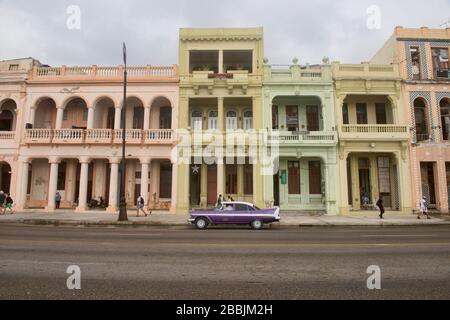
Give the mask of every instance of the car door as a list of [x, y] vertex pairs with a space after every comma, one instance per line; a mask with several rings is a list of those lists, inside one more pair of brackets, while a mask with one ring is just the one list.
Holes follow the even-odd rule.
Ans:
[[245, 224], [250, 222], [251, 218], [249, 215], [249, 210], [247, 205], [245, 204], [238, 204], [235, 204], [234, 220], [233, 218], [234, 223], [241, 224]]
[[234, 206], [233, 204], [226, 203], [224, 206], [223, 210], [220, 211], [220, 215], [216, 218], [218, 218], [218, 223], [225, 224], [233, 223], [234, 215]]

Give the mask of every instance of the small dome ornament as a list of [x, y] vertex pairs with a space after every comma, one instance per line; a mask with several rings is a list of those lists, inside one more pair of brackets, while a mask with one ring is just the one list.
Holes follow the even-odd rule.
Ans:
[[264, 57], [263, 60], [264, 64], [267, 64], [269, 61], [270, 60], [266, 57]]
[[329, 57], [325, 56], [324, 56], [322, 60], [323, 63], [325, 64], [329, 64], [330, 62], [330, 61]]
[[294, 65], [298, 64], [298, 60], [299, 61], [297, 57], [294, 57], [292, 60], [292, 61]]

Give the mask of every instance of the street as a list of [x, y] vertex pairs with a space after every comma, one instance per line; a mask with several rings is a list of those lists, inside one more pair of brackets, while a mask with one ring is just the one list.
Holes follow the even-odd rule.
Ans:
[[[253, 230], [246, 228], [216, 228], [200, 231], [188, 227], [105, 227], [43, 226], [12, 224], [1, 224], [0, 229], [0, 299], [234, 299], [450, 299], [450, 226], [370, 227], [317, 227]], [[81, 290], [69, 290], [66, 285], [69, 265], [78, 265], [81, 270]], [[368, 277], [367, 268], [371, 265], [379, 266], [381, 271], [381, 290], [368, 290], [366, 283]]]

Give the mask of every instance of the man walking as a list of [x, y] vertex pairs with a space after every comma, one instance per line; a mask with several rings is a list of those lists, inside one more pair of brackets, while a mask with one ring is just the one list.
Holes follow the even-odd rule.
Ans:
[[137, 215], [135, 216], [139, 217], [139, 214], [141, 210], [144, 214], [145, 216], [149, 215], [145, 212], [144, 208], [144, 204], [145, 204], [144, 198], [140, 195], [137, 199]]
[[383, 215], [385, 211], [383, 204], [383, 201], [381, 196], [380, 194], [378, 201], [376, 202], [376, 206], [379, 208], [380, 212], [379, 216], [381, 220], [382, 218], [383, 220]]
[[426, 199], [425, 195], [419, 202], [419, 213], [417, 217], [419, 220], [424, 213], [427, 217], [427, 219], [431, 219], [428, 214], [427, 206], [428, 206]]

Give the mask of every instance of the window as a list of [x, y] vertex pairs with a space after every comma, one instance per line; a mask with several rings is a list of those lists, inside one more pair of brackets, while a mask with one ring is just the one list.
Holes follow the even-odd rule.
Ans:
[[193, 111], [191, 115], [191, 126], [192, 130], [202, 130], [202, 113], [199, 111]]
[[278, 121], [279, 123], [278, 116], [278, 106], [274, 105], [272, 105], [272, 129], [274, 130], [278, 130], [279, 126]]
[[17, 71], [19, 68], [19, 64], [10, 64], [9, 67], [9, 71]]
[[424, 101], [419, 98], [414, 101], [414, 114], [415, 122], [416, 136], [416, 140], [419, 141], [428, 140], [428, 130], [426, 112], [426, 107]]
[[300, 194], [300, 166], [299, 161], [288, 161], [288, 193], [291, 194]]
[[248, 206], [244, 204], [236, 203], [234, 206], [235, 211], [249, 211]]
[[376, 123], [379, 124], [387, 124], [386, 109], [386, 105], [383, 103], [377, 103], [375, 104], [376, 114]]
[[237, 113], [234, 111], [228, 111], [226, 114], [226, 129], [229, 130], [236, 130], [237, 128]]
[[244, 130], [248, 130], [252, 129], [253, 125], [252, 116], [252, 111], [246, 111], [245, 113], [244, 111], [243, 126]]
[[436, 78], [449, 78], [449, 69], [448, 52], [448, 48], [432, 48], [432, 58], [434, 74]]
[[210, 111], [208, 117], [208, 129], [217, 129], [218, 116], [218, 112], [216, 111]]
[[247, 195], [252, 195], [253, 193], [253, 165], [251, 164], [245, 164], [244, 167], [244, 194]]
[[191, 50], [189, 53], [189, 72], [191, 73], [194, 71], [211, 71], [214, 73], [218, 73], [219, 68], [218, 67], [219, 55], [219, 51], [213, 50]]
[[223, 55], [224, 71], [226, 72], [232, 70], [247, 70], [249, 74], [253, 72], [252, 59], [252, 50], [224, 50]]
[[417, 47], [411, 47], [410, 49], [410, 53], [412, 72], [412, 78], [415, 80], [420, 80], [421, 78], [421, 72], [420, 55], [419, 48]]
[[343, 124], [349, 124], [348, 106], [348, 105], [349, 104], [345, 103], [343, 105]]
[[309, 161], [309, 193], [312, 194], [320, 194], [322, 193], [321, 186], [321, 162], [319, 161]]
[[319, 131], [319, 113], [318, 106], [306, 106], [307, 129], [309, 131]]
[[290, 131], [295, 131], [293, 132], [299, 131], [299, 127], [298, 110], [298, 106], [286, 106], [286, 126], [289, 132]]
[[441, 121], [442, 139], [445, 140], [449, 140], [450, 126], [450, 104], [449, 99], [442, 99], [440, 102], [440, 109]]
[[357, 102], [356, 107], [357, 124], [366, 124], [368, 123], [367, 114], [367, 105], [364, 103], [358, 103]]
[[229, 195], [233, 194], [237, 194], [237, 166], [235, 165], [226, 165], [226, 193]]

